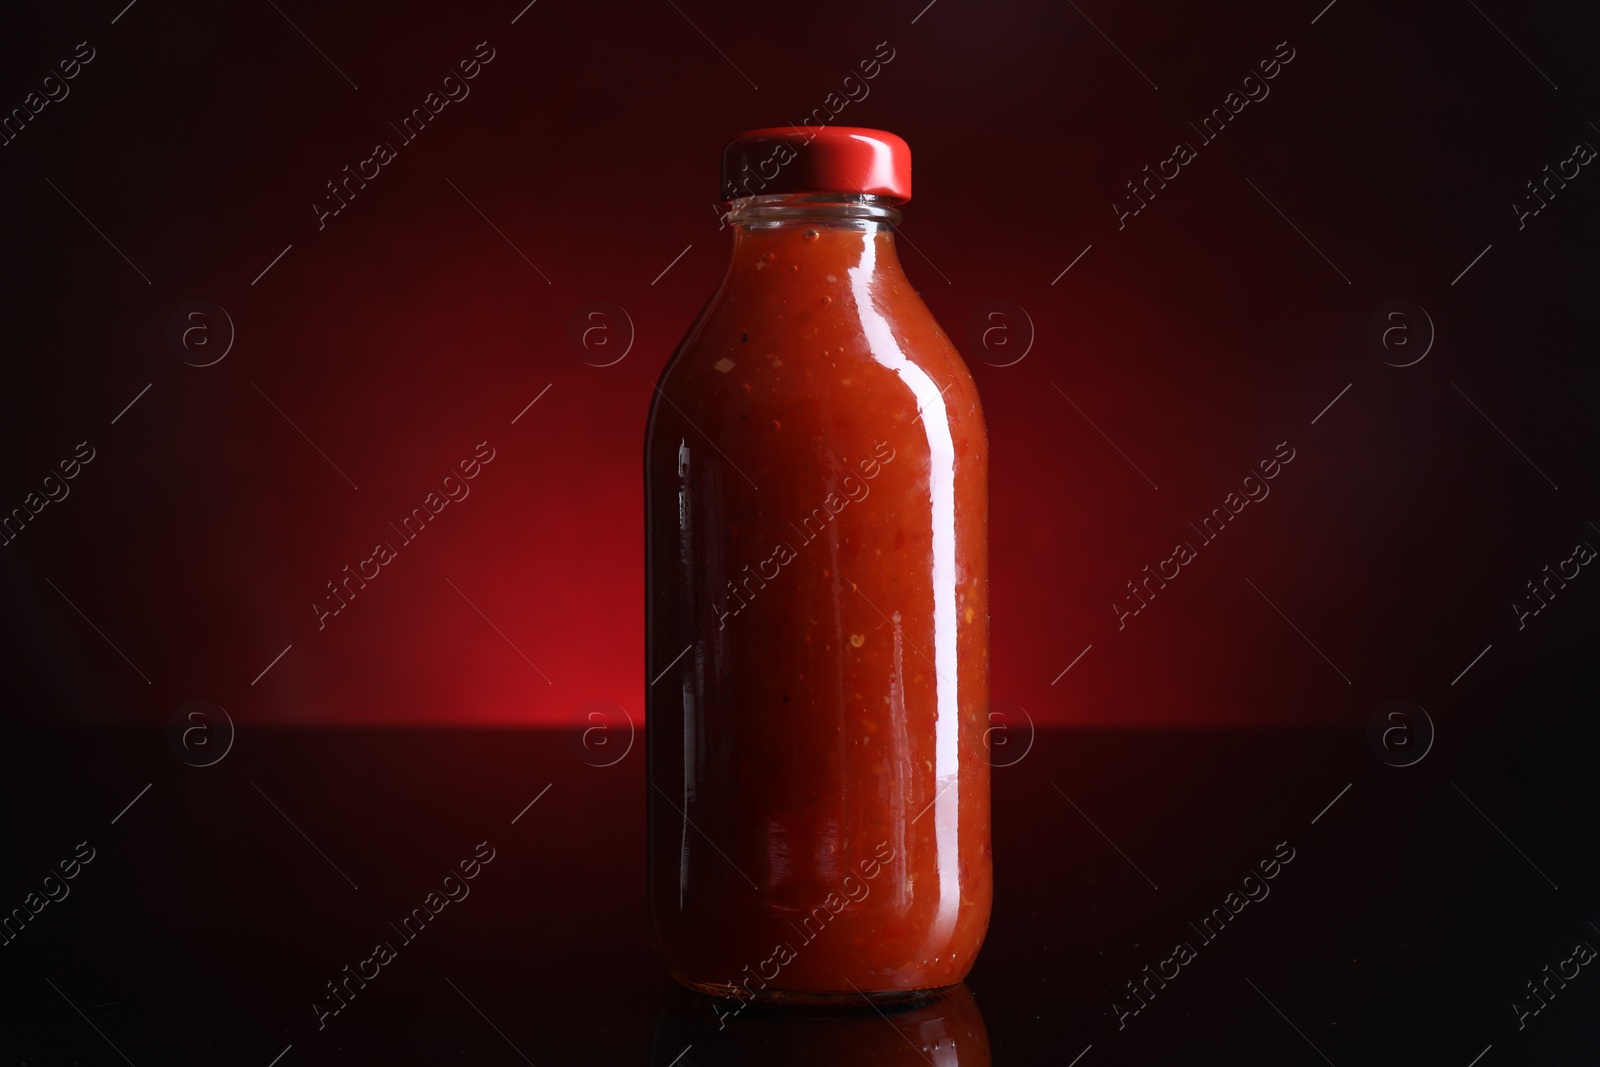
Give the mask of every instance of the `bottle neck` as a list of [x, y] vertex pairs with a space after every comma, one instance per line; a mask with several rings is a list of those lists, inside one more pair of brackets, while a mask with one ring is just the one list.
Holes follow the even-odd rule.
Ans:
[[727, 217], [735, 232], [730, 281], [753, 279], [769, 264], [790, 272], [809, 267], [843, 276], [843, 272], [864, 269], [879, 279], [902, 272], [894, 245], [894, 228], [902, 216], [889, 197], [855, 194], [771, 194], [734, 199]]

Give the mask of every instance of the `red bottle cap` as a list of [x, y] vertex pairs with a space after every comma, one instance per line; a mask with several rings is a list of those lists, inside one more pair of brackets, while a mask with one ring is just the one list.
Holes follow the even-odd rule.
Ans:
[[910, 199], [911, 158], [909, 146], [900, 136], [877, 129], [834, 126], [820, 129], [802, 126], [766, 128], [745, 132], [725, 146], [722, 159], [722, 193], [725, 200], [764, 194], [809, 193], [853, 193], [883, 196], [902, 203]]

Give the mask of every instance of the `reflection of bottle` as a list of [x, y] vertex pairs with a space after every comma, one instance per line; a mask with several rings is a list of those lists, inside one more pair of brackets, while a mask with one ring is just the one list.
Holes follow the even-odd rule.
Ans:
[[750, 999], [898, 999], [963, 980], [987, 931], [992, 891], [986, 717], [988, 681], [987, 438], [976, 389], [967, 368], [900, 268], [893, 231], [909, 189], [909, 148], [892, 133], [837, 127], [756, 131], [737, 138], [724, 153], [724, 192], [732, 198], [733, 256], [726, 277], [660, 376], [646, 437], [647, 735], [651, 900], [656, 941], [676, 978], [704, 992]]
[[768, 1067], [928, 1067], [987, 1067], [991, 1064], [990, 1046], [983, 1018], [974, 998], [963, 983], [940, 992], [931, 999], [908, 1006], [886, 1005], [881, 1012], [857, 997], [856, 1007], [806, 1008], [720, 1001], [679, 988], [671, 992], [655, 1024], [649, 1067], [746, 1067], [752, 1063]]

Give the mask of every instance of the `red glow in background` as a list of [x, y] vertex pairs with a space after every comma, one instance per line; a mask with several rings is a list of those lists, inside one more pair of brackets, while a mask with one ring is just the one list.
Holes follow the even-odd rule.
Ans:
[[[1043, 722], [1088, 726], [1359, 725], [1382, 701], [1403, 697], [1465, 722], [1571, 714], [1592, 641], [1596, 599], [1581, 579], [1521, 630], [1511, 602], [1595, 532], [1594, 195], [1587, 167], [1520, 228], [1511, 203], [1596, 132], [1576, 102], [1593, 98], [1589, 37], [1549, 14], [1505, 9], [1496, 18], [1537, 67], [1466, 4], [1391, 11], [1347, 0], [1325, 11], [1258, 4], [1133, 9], [970, 5], [602, 6], [514, 2], [463, 12], [418, 3], [362, 12], [285, 7], [314, 46], [269, 5], [220, 10], [141, 4], [126, 13], [49, 10], [0, 44], [0, 107], [12, 108], [82, 39], [96, 56], [0, 153], [8, 216], [0, 510], [9, 512], [84, 440], [96, 458], [0, 552], [11, 717], [161, 723], [185, 700], [211, 699], [248, 724], [532, 724], [565, 722], [585, 700], [613, 700], [639, 719], [645, 682], [665, 665], [642, 663], [641, 437], [655, 375], [725, 269], [729, 240], [713, 208], [720, 146], [741, 129], [801, 121], [886, 41], [894, 56], [835, 121], [894, 130], [912, 144], [915, 188], [899, 248], [909, 274], [973, 367], [990, 421], [993, 694]], [[167, 341], [173, 314], [190, 299], [226, 308], [237, 337], [219, 364], [189, 367]], [[1399, 299], [1425, 308], [1436, 336], [1423, 360], [1395, 368], [1368, 341], [1373, 313]], [[597, 299], [624, 308], [634, 335], [624, 359], [599, 368], [571, 343], [575, 314]], [[410, 546], [390, 529], [485, 440], [496, 457]], [[1283, 441], [1296, 457], [1211, 545], [1191, 530]], [[410, 144], [391, 129], [485, 40], [495, 56]], [[1283, 42], [1294, 57], [1211, 143], [1191, 130]], [[1185, 540], [1199, 557], [1120, 630], [1112, 604]], [[399, 556], [320, 629], [313, 604], [382, 540]], [[1197, 155], [1120, 229], [1112, 204], [1181, 140]], [[314, 203], [381, 140], [398, 156], [319, 229]]]

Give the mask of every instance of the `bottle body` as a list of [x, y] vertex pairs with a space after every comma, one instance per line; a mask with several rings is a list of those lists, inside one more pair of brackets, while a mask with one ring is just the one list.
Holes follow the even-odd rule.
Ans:
[[894, 247], [891, 211], [868, 197], [757, 197], [735, 204], [733, 258], [728, 275], [663, 372], [653, 401], [646, 441], [647, 732], [650, 897], [657, 943], [676, 978], [701, 990], [743, 997], [895, 996], [955, 984], [969, 971], [987, 927], [992, 890], [989, 823], [988, 692], [987, 439], [975, 386], [961, 359], [902, 273]]

